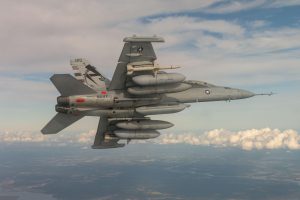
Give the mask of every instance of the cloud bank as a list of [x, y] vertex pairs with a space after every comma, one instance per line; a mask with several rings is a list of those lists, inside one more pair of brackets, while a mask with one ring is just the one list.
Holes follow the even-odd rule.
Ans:
[[[202, 133], [186, 133], [180, 134], [168, 133], [164, 133], [158, 138], [154, 140], [148, 140], [146, 142], [164, 145], [177, 144], [183, 144], [218, 147], [234, 147], [246, 150], [277, 149], [286, 149], [295, 150], [300, 149], [300, 135], [297, 131], [290, 129], [282, 131], [278, 129], [262, 128], [264, 129], [252, 129], [234, 132], [223, 129], [216, 129]], [[27, 143], [62, 144], [76, 144], [87, 145], [92, 144], [95, 134], [95, 129], [87, 132], [78, 134], [66, 134], [50, 135], [46, 136], [39, 133], [21, 131], [15, 132], [4, 131], [0, 133], [0, 143]]]
[[78, 134], [66, 134], [68, 133], [63, 134], [49, 135], [44, 135], [38, 132], [24, 131], [0, 131], [0, 143], [5, 143], [9, 144], [14, 143], [45, 143], [45, 144], [49, 143], [68, 144], [92, 144], [96, 131], [94, 130], [90, 130], [90, 131]]
[[222, 129], [217, 129], [206, 132], [203, 134], [188, 133], [182, 134], [167, 134], [163, 135], [157, 142], [160, 144], [177, 144], [182, 143], [186, 144], [207, 146], [222, 147], [236, 147], [241, 148], [245, 150], [262, 149], [300, 149], [300, 135], [296, 131], [291, 129], [287, 130], [281, 131], [277, 129], [263, 128], [265, 129], [253, 129], [234, 132]]
[[[269, 124], [278, 127], [290, 127], [298, 130], [298, 124], [295, 120], [298, 116], [297, 108], [299, 108], [295, 91], [299, 91], [300, 71], [299, 65], [300, 41], [299, 16], [288, 7], [277, 13], [277, 8], [293, 5], [300, 5], [298, 0], [279, 1], [275, 0], [256, 0], [252, 1], [238, 0], [221, 1], [217, 0], [189, 0], [141, 1], [137, 0], [125, 1], [116, 0], [104, 1], [93, 0], [89, 1], [78, 0], [70, 2], [57, 0], [49, 1], [30, 0], [26, 1], [7, 1], [2, 1], [0, 9], [0, 42], [4, 50], [0, 55], [0, 88], [2, 92], [0, 102], [3, 115], [0, 119], [2, 123], [1, 129], [14, 129], [18, 125], [18, 130], [37, 129], [43, 126], [49, 119], [55, 103], [55, 96], [59, 94], [49, 80], [50, 76], [55, 73], [73, 73], [69, 64], [69, 58], [85, 57], [102, 73], [111, 78], [123, 45], [122, 38], [133, 34], [142, 35], [149, 35], [156, 34], [166, 39], [166, 44], [154, 44], [159, 64], [183, 66], [177, 71], [186, 75], [188, 79], [201, 80], [211, 82], [215, 84], [247, 89], [258, 93], [272, 91], [281, 95], [272, 99], [272, 103], [268, 102], [270, 110], [266, 121], [255, 119], [253, 125], [261, 127]], [[274, 111], [283, 113], [289, 120], [283, 121]], [[201, 127], [207, 130], [214, 128], [208, 124]], [[90, 129], [90, 124], [82, 124], [83, 129]], [[218, 125], [228, 128], [240, 128], [235, 126], [229, 127], [223, 124]], [[291, 101], [279, 106], [278, 100], [282, 102]], [[262, 116], [262, 111], [257, 111], [256, 116]], [[256, 101], [257, 105], [263, 101]]]

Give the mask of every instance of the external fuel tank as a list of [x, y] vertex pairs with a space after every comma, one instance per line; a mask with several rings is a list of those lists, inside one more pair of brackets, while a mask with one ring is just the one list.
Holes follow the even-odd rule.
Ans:
[[136, 76], [132, 78], [133, 82], [141, 86], [159, 85], [164, 84], [179, 83], [185, 80], [185, 76], [181, 74], [177, 73], [160, 73], [155, 76], [151, 75], [142, 75]]
[[152, 86], [138, 87], [131, 87], [127, 89], [128, 93], [135, 95], [144, 95], [157, 94], [168, 93], [179, 92], [187, 90], [191, 88], [191, 85], [184, 83], [179, 83], [175, 84], [159, 85]]
[[158, 137], [161, 134], [158, 131], [154, 130], [126, 130], [118, 129], [120, 130], [115, 130], [113, 133], [120, 139], [149, 139]]
[[169, 128], [175, 125], [172, 124], [172, 123], [164, 121], [158, 120], [141, 120], [137, 121], [128, 121], [118, 122], [116, 125], [116, 127], [123, 129], [129, 129], [133, 130], [142, 129], [142, 130], [147, 129], [164, 129]]
[[136, 112], [143, 115], [148, 115], [165, 114], [174, 113], [179, 112], [183, 110], [188, 106], [184, 104], [178, 104], [174, 105], [164, 105], [148, 106], [144, 106], [136, 108]]

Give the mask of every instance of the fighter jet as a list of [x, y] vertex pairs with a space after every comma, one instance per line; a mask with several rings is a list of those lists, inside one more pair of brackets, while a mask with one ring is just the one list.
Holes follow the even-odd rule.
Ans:
[[203, 81], [187, 80], [185, 76], [179, 73], [167, 72], [178, 68], [178, 66], [161, 66], [156, 61], [157, 58], [152, 45], [153, 42], [164, 42], [163, 38], [155, 36], [151, 37], [141, 37], [135, 36], [124, 38], [124, 46], [118, 61], [116, 69], [111, 80], [107, 78], [100, 73], [85, 59], [80, 58], [71, 60], [71, 65], [74, 71], [75, 78], [69, 74], [54, 74], [50, 79], [61, 95], [57, 99], [57, 105], [54, 107], [57, 113], [45, 127], [40, 131], [44, 134], [55, 134], [79, 120], [85, 116], [95, 116], [100, 117], [94, 143], [91, 148], [97, 149], [101, 149], [123, 147], [132, 140], [141, 140], [155, 138], [161, 134], [156, 130], [169, 128], [174, 125], [170, 122], [158, 120], [151, 120], [149, 115], [157, 115], [175, 113], [182, 111], [190, 106], [188, 103], [213, 101], [228, 101], [252, 97], [257, 95], [249, 91], [214, 85]]

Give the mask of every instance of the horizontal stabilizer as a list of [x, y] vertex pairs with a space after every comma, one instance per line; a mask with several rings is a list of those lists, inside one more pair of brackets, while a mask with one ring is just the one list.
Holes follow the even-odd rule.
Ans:
[[69, 126], [83, 117], [82, 115], [75, 116], [73, 115], [69, 115], [61, 113], [57, 113], [48, 123], [41, 131], [44, 134], [55, 134], [67, 127]]
[[[126, 88], [127, 76], [127, 65], [130, 63], [140, 63], [138, 64], [144, 63], [153, 64], [156, 59], [156, 56], [153, 47], [151, 43], [154, 42], [164, 42], [164, 39], [160, 37], [155, 36], [151, 37], [143, 36], [133, 36], [131, 37], [127, 37], [123, 40], [125, 43], [122, 50], [121, 54], [119, 58], [117, 66], [110, 84], [109, 86], [109, 90], [121, 90]], [[131, 74], [130, 70], [128, 74]], [[152, 72], [147, 72], [150, 73]]]
[[92, 89], [81, 82], [69, 74], [54, 74], [50, 79], [62, 96], [80, 95], [91, 94], [95, 94], [96, 92]]

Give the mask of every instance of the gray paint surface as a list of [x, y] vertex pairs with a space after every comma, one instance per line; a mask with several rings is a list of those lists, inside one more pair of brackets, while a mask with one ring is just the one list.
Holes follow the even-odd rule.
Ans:
[[[162, 70], [171, 69], [177, 69], [172, 67], [165, 67], [160, 69], [156, 62], [156, 56], [151, 42], [164, 42], [163, 38], [155, 36], [151, 37], [143, 37], [134, 36], [124, 38], [125, 43], [117, 64], [117, 66], [111, 81], [104, 77], [91, 65], [83, 66], [82, 63], [89, 63], [84, 59], [77, 60], [82, 61], [80, 67], [81, 72], [86, 70], [85, 76], [90, 79], [82, 79], [82, 73], [78, 77], [78, 67], [72, 65], [78, 80], [67, 74], [55, 74], [50, 79], [62, 95], [57, 99], [56, 111], [59, 113], [42, 129], [42, 134], [55, 134], [85, 116], [99, 116], [100, 118], [94, 143], [92, 148], [97, 149], [113, 148], [126, 146], [119, 140], [127, 140], [127, 144], [133, 139], [146, 139], [158, 137], [160, 133], [154, 129], [162, 129], [172, 127], [173, 123], [148, 119], [147, 115], [156, 115], [180, 112], [191, 105], [186, 103], [217, 101], [227, 101], [248, 98], [257, 95], [252, 92], [240, 89], [218, 86], [201, 81], [186, 80], [184, 75], [176, 73], [170, 73]], [[90, 85], [92, 80], [93, 86]]]

